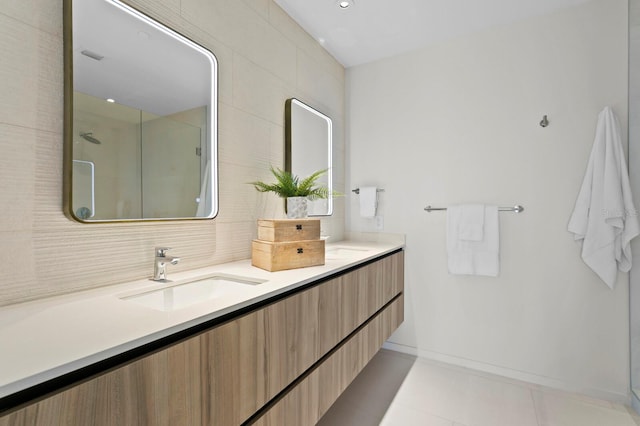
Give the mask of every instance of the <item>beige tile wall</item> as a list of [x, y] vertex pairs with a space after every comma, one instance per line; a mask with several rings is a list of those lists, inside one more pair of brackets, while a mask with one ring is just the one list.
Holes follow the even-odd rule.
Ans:
[[[256, 236], [256, 218], [283, 216], [283, 203], [273, 195], [259, 194], [245, 182], [269, 178], [269, 164], [282, 166], [284, 161], [284, 101], [295, 96], [334, 118], [335, 176], [338, 191], [344, 191], [344, 69], [271, 0], [131, 0], [130, 4], [205, 46], [215, 53], [219, 62], [219, 105], [220, 211], [217, 219], [206, 221], [85, 225], [70, 221], [62, 214], [63, 80], [62, 0], [9, 0], [0, 3], [0, 261], [0, 305], [143, 278], [152, 274], [153, 246], [168, 245], [183, 261], [172, 270], [186, 270], [250, 257], [250, 240]], [[344, 229], [344, 201], [338, 198], [334, 217], [322, 220], [323, 232], [338, 240], [342, 237]]]

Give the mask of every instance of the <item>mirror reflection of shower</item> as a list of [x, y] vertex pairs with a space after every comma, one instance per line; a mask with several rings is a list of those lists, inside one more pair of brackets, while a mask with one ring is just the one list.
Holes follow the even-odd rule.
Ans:
[[92, 132], [81, 132], [80, 135], [81, 137], [89, 142], [100, 145], [102, 142], [94, 137]]
[[[629, 38], [628, 42], [629, 54], [629, 78], [628, 82], [629, 122], [628, 134], [629, 152], [629, 172], [634, 200], [637, 207], [640, 196], [640, 130], [640, 121], [639, 117], [640, 107], [640, 40], [638, 36], [640, 28], [640, 0], [629, 0]], [[633, 265], [630, 275], [629, 291], [630, 331], [630, 350], [631, 394], [632, 406], [640, 414], [640, 265], [640, 242], [638, 238], [632, 241]]]

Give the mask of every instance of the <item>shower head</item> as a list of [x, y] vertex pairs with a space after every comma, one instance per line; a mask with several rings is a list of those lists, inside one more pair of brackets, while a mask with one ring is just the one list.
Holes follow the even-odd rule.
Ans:
[[92, 136], [94, 134], [91, 132], [81, 132], [80, 135], [81, 137], [90, 142], [96, 144], [101, 144], [101, 141], [97, 139]]

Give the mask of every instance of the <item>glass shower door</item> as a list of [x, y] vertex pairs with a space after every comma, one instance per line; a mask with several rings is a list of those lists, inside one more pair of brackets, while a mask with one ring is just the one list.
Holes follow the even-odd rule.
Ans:
[[[629, 171], [635, 206], [639, 208], [640, 198], [640, 0], [629, 0]], [[640, 238], [636, 238], [632, 241], [633, 263], [630, 278], [629, 298], [630, 302], [630, 364], [632, 403], [635, 410], [640, 413]]]

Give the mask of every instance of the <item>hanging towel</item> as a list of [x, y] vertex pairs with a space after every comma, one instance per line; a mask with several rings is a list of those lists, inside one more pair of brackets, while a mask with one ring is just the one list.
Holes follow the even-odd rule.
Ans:
[[377, 205], [377, 187], [360, 187], [359, 192], [360, 215], [364, 218], [371, 218], [375, 217], [376, 213]]
[[610, 107], [606, 107], [599, 115], [594, 142], [584, 178], [568, 227], [569, 232], [573, 233], [576, 241], [581, 244], [581, 258], [612, 290], [616, 281], [617, 270], [628, 272], [631, 268], [632, 262], [630, 241], [640, 233], [636, 210], [633, 203], [618, 121]]
[[463, 210], [461, 208], [458, 232], [458, 237], [460, 240], [471, 241], [482, 241], [483, 237], [484, 219], [485, 209], [484, 205], [467, 205]]
[[196, 211], [196, 217], [204, 217], [207, 212], [206, 208], [207, 204], [211, 204], [207, 195], [209, 190], [210, 182], [210, 161], [207, 161], [204, 172], [198, 201], [198, 205]]
[[499, 229], [498, 206], [461, 205], [459, 206], [449, 206], [447, 210], [447, 237], [448, 269], [450, 274], [463, 275], [472, 275], [495, 276], [499, 275]]

